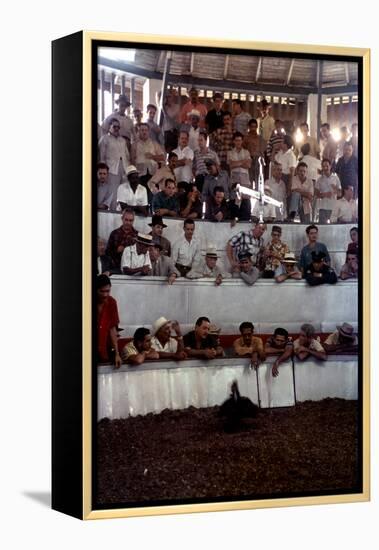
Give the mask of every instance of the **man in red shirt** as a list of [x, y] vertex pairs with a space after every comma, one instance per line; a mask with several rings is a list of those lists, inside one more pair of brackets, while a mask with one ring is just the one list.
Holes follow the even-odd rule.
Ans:
[[117, 303], [115, 299], [110, 296], [111, 282], [108, 276], [103, 274], [98, 276], [96, 280], [97, 294], [97, 334], [98, 362], [110, 362], [110, 351], [114, 351], [114, 361], [116, 369], [121, 367], [121, 358], [118, 350], [117, 329], [119, 322]]

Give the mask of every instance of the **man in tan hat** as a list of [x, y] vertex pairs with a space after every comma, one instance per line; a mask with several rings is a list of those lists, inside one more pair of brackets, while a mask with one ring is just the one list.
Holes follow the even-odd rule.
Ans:
[[275, 273], [275, 278], [276, 282], [280, 283], [285, 281], [288, 279], [301, 280], [302, 276], [301, 272], [297, 266], [297, 261], [294, 253], [287, 252], [282, 260], [280, 265], [276, 268]]
[[147, 190], [139, 182], [139, 177], [138, 172], [135, 166], [131, 165], [127, 168], [126, 173], [127, 181], [123, 183], [118, 187], [117, 194], [117, 201], [123, 211], [127, 207], [131, 208], [135, 212], [147, 216], [148, 214], [148, 203]]
[[152, 267], [151, 275], [154, 276], [167, 277], [167, 281], [170, 285], [174, 283], [176, 279], [180, 276], [180, 272], [176, 269], [170, 257], [162, 255], [162, 245], [156, 242], [153, 242], [152, 246], [149, 247], [149, 254]]
[[[152, 326], [152, 332], [153, 336], [151, 342], [152, 348], [158, 352], [160, 359], [167, 359], [182, 360], [187, 358], [187, 355], [184, 350], [183, 338], [178, 321], [168, 321], [165, 317], [161, 317], [155, 321]], [[173, 330], [176, 335], [176, 339], [170, 335]]]
[[126, 95], [120, 94], [118, 98], [115, 102], [118, 106], [118, 107], [112, 114], [105, 118], [102, 124], [102, 128], [103, 134], [107, 134], [109, 130], [111, 123], [112, 119], [115, 118], [119, 121], [120, 127], [120, 134], [126, 141], [130, 151], [130, 143], [135, 139], [135, 135], [134, 126], [132, 119], [126, 114], [126, 110], [131, 104], [128, 97]]
[[149, 247], [152, 246], [153, 242], [151, 235], [141, 234], [143, 233], [138, 233], [134, 245], [126, 247], [123, 252], [121, 260], [121, 270], [123, 274], [135, 276], [133, 275], [142, 276], [151, 275], [152, 269], [150, 258], [148, 251]]
[[348, 323], [344, 322], [341, 326], [337, 325], [336, 328], [337, 330], [330, 334], [324, 342], [324, 347], [327, 352], [351, 351], [352, 353], [356, 353], [358, 350], [358, 336], [354, 334], [354, 330], [353, 326]]
[[212, 247], [207, 247], [204, 259], [202, 259], [198, 265], [191, 269], [187, 274], [187, 278], [192, 279], [196, 279], [205, 277], [215, 279], [216, 286], [221, 285], [223, 278], [229, 278], [232, 276], [228, 273], [224, 273], [217, 264], [218, 255], [216, 248]]

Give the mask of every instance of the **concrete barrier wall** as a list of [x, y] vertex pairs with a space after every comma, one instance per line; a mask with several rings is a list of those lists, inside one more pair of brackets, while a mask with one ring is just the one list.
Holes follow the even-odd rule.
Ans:
[[358, 306], [357, 281], [342, 281], [334, 285], [325, 285], [318, 287], [310, 287], [303, 281], [290, 281], [278, 284], [269, 280], [259, 280], [250, 288], [241, 280], [225, 280], [219, 288], [214, 285], [214, 281], [207, 279], [194, 281], [179, 279], [173, 285], [169, 285], [160, 277], [144, 277], [143, 281], [125, 276], [112, 276], [112, 294], [118, 303], [121, 327], [125, 329], [121, 336], [132, 336], [137, 326], [149, 326], [162, 315], [170, 319], [176, 319], [182, 324], [183, 331], [190, 330], [198, 317], [206, 315], [215, 323], [221, 326], [225, 334], [236, 334], [240, 323], [245, 320], [254, 322], [256, 332], [267, 333], [277, 326], [283, 326], [291, 332], [297, 332], [303, 322], [312, 322], [318, 332], [323, 331], [323, 322], [327, 323], [329, 331], [335, 330], [335, 325], [345, 321], [357, 326]]
[[269, 358], [257, 371], [249, 369], [249, 359], [226, 358], [211, 362], [196, 360], [189, 360], [178, 363], [172, 362], [147, 363], [138, 367], [122, 366], [118, 371], [109, 366], [98, 367], [98, 420], [107, 417], [111, 419], [162, 412], [165, 408], [174, 409], [184, 409], [190, 406], [201, 408], [219, 405], [229, 396], [231, 382], [237, 379], [241, 394], [248, 397], [263, 408], [293, 406], [295, 401], [320, 400], [329, 397], [337, 397], [347, 399], [357, 399], [358, 391], [358, 367], [357, 358], [353, 356], [334, 356], [325, 362], [308, 360], [293, 367], [291, 362], [281, 364], [279, 377], [273, 378], [271, 372], [273, 358]]
[[[230, 238], [241, 230], [248, 231], [251, 227], [250, 223], [242, 222], [231, 228], [229, 222], [215, 223], [195, 220], [195, 234], [200, 240], [204, 250], [211, 245], [216, 247], [220, 255], [219, 266], [229, 271], [229, 265], [225, 251], [227, 242]], [[333, 267], [339, 272], [341, 267], [345, 260], [347, 246], [350, 241], [349, 231], [354, 224], [338, 224], [334, 225], [319, 225], [319, 241], [326, 244], [330, 253]], [[302, 247], [307, 243], [305, 229], [307, 225], [299, 224], [282, 224], [282, 240], [287, 243], [291, 251], [299, 255]], [[119, 214], [98, 212], [98, 235], [107, 240], [111, 231], [121, 225], [121, 219]], [[164, 236], [174, 243], [182, 235], [183, 219], [170, 219], [164, 218], [165, 223], [168, 227], [164, 231]], [[147, 233], [152, 229], [149, 225], [151, 218], [147, 217], [136, 216], [134, 226], [139, 231]], [[269, 224], [264, 237], [265, 241], [269, 243], [272, 224]]]

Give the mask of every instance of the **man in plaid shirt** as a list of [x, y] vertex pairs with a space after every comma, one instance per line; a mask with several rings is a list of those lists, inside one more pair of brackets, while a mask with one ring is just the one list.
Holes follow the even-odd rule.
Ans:
[[223, 123], [223, 127], [216, 129], [210, 137], [213, 145], [213, 148], [219, 157], [222, 169], [229, 171], [227, 160], [227, 155], [228, 151], [232, 150], [233, 146], [233, 137], [232, 120], [232, 116], [230, 112], [226, 111], [222, 114]]
[[247, 252], [251, 254], [251, 259], [252, 265], [257, 267], [259, 270], [263, 266], [261, 265], [264, 248], [264, 241], [262, 236], [266, 230], [266, 224], [262, 223], [258, 223], [253, 225], [252, 229], [248, 232], [242, 231], [230, 239], [227, 245], [227, 254], [231, 267], [232, 273], [239, 271], [239, 265], [238, 256], [242, 253]]

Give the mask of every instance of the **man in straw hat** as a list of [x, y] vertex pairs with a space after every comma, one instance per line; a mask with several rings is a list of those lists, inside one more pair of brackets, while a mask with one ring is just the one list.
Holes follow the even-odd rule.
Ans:
[[354, 330], [353, 326], [345, 322], [341, 325], [337, 325], [336, 328], [337, 330], [330, 334], [324, 342], [324, 347], [327, 352], [336, 352], [345, 351], [358, 352], [358, 336], [354, 334]]
[[296, 258], [294, 253], [287, 252], [282, 260], [280, 265], [276, 268], [275, 273], [275, 278], [276, 282], [280, 283], [286, 281], [284, 280], [290, 279], [301, 280], [302, 276], [297, 264]]
[[[162, 316], [153, 323], [152, 328], [152, 332], [153, 336], [151, 342], [152, 348], [158, 352], [160, 359], [167, 359], [182, 360], [187, 358], [187, 355], [184, 351], [183, 337], [181, 331], [178, 321], [171, 321]], [[171, 336], [172, 331], [176, 333], [176, 338]]]
[[151, 275], [152, 269], [148, 248], [152, 246], [153, 242], [152, 236], [140, 233], [138, 233], [134, 245], [126, 247], [123, 252], [121, 260], [121, 270], [123, 274], [142, 276]]
[[215, 283], [217, 286], [221, 284], [224, 278], [229, 278], [232, 276], [228, 273], [224, 273], [217, 264], [218, 255], [215, 247], [208, 247], [205, 254], [204, 258], [193, 268], [187, 274], [187, 278], [192, 279], [196, 279], [205, 277], [215, 279]]

